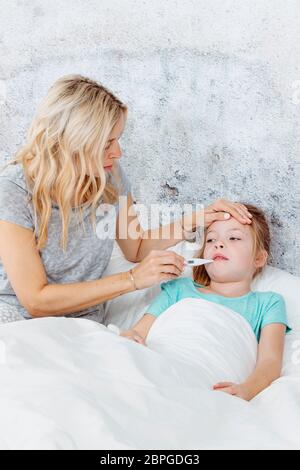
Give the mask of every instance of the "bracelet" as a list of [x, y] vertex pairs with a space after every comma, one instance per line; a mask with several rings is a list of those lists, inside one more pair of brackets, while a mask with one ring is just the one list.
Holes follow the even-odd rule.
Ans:
[[133, 281], [133, 285], [135, 289], [135, 290], [139, 290], [138, 289], [136, 285], [132, 270], [132, 267], [129, 271], [130, 276], [132, 283]]

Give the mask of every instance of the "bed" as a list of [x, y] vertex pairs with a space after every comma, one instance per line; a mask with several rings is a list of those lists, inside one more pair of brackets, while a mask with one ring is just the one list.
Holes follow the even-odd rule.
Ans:
[[[298, 300], [300, 289], [300, 278], [268, 265], [253, 284], [253, 289], [277, 291], [283, 295], [286, 302], [289, 322], [294, 330], [286, 338], [282, 376], [250, 402], [211, 389], [211, 385], [222, 372], [228, 378], [239, 380], [249, 373], [255, 362], [256, 341], [248, 324], [240, 325], [241, 335], [233, 335], [227, 322], [246, 322], [241, 316], [215, 309], [212, 303], [203, 301], [201, 318], [195, 314], [200, 305], [197, 299], [186, 299], [171, 307], [159, 317], [150, 330], [147, 347], [117, 335], [109, 325], [127, 329], [141, 317], [154, 297], [161, 290], [159, 285], [116, 298], [105, 303], [105, 325], [88, 320], [75, 318], [47, 318], [3, 324], [0, 328], [0, 449], [257, 449], [300, 449], [300, 304]], [[105, 274], [122, 271], [132, 266], [122, 255], [117, 245]], [[185, 256], [192, 256], [192, 244], [183, 242], [171, 248]], [[206, 329], [205, 316], [213, 318], [214, 324]], [[183, 275], [192, 276], [189, 266]]]

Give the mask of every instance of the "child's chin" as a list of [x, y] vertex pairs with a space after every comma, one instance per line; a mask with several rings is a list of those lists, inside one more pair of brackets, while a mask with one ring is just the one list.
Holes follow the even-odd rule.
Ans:
[[207, 265], [206, 269], [209, 275], [212, 276], [217, 276], [221, 275], [222, 276], [227, 274], [227, 276], [230, 272], [229, 266], [226, 265], [225, 262], [218, 262]]
[[227, 272], [227, 270], [223, 269], [213, 269], [215, 270], [210, 270], [212, 271], [208, 273], [211, 280], [215, 281], [216, 282], [231, 282], [232, 280], [232, 273]]

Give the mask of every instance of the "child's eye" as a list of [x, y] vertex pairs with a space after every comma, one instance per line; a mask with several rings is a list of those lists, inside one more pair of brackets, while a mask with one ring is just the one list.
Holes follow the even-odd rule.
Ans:
[[234, 237], [230, 237], [230, 240], [242, 240], [240, 238]]
[[207, 239], [206, 243], [209, 243], [213, 241], [213, 239]]

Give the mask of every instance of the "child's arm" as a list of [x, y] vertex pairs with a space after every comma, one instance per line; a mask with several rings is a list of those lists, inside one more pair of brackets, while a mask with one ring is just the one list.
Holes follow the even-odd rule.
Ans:
[[255, 396], [267, 387], [280, 376], [282, 365], [283, 354], [286, 325], [277, 323], [266, 325], [262, 330], [258, 350], [258, 355], [255, 369], [252, 374], [248, 377], [246, 381], [240, 384], [235, 384], [228, 382], [218, 383], [213, 388], [239, 397], [249, 401]]
[[129, 330], [125, 330], [120, 333], [120, 336], [123, 336], [140, 343], [145, 345], [145, 341], [149, 331], [156, 318], [153, 314], [145, 313], [141, 319]]

